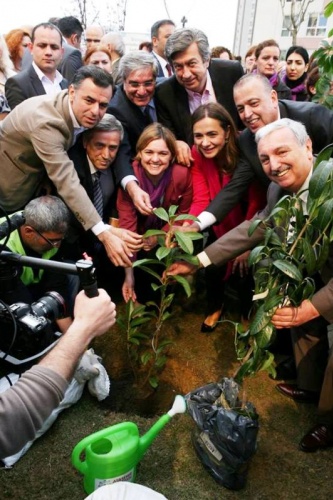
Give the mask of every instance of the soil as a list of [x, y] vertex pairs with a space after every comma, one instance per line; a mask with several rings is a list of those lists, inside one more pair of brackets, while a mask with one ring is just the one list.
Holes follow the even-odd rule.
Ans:
[[[157, 390], [145, 400], [139, 400], [133, 384], [127, 356], [126, 338], [117, 325], [111, 332], [95, 341], [94, 349], [101, 356], [112, 381], [110, 397], [100, 404], [86, 393], [76, 405], [62, 413], [51, 429], [35, 443], [25, 456], [12, 469], [0, 472], [0, 497], [5, 498], [37, 500], [85, 499], [82, 475], [70, 464], [70, 456], [74, 446], [84, 437], [105, 427], [127, 420], [137, 423], [141, 435], [145, 433], [157, 419], [171, 407], [175, 394], [184, 394], [210, 382], [215, 382], [226, 376], [232, 376], [238, 366], [234, 349], [234, 332], [231, 323], [221, 322], [210, 336], [199, 332], [204, 316], [201, 302], [197, 301], [192, 312], [184, 311], [186, 301], [174, 307], [173, 316], [168, 323], [166, 336], [174, 341], [169, 349], [167, 365], [161, 375], [161, 381]], [[260, 424], [257, 452], [251, 460], [246, 487], [238, 492], [228, 490], [214, 481], [197, 458], [191, 443], [191, 433], [196, 425], [188, 415], [177, 415], [163, 430], [149, 448], [138, 466], [137, 481], [165, 495], [169, 500], [206, 499], [246, 499], [257, 500], [286, 499], [325, 500], [332, 497], [332, 450], [325, 450], [312, 454], [307, 454], [298, 450], [298, 444], [302, 436], [315, 422], [315, 407], [311, 405], [298, 405], [284, 397], [275, 390], [276, 382], [263, 372], [246, 380], [244, 386], [245, 396], [256, 406]], [[225, 315], [237, 321], [237, 307], [225, 307]]]

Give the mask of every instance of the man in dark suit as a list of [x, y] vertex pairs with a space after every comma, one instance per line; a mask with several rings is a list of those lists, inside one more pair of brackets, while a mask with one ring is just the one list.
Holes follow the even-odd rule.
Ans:
[[32, 63], [24, 70], [7, 80], [5, 88], [6, 95], [9, 105], [12, 110], [19, 104], [25, 100], [31, 97], [44, 94], [53, 95], [68, 87], [68, 83], [56, 69], [63, 55], [62, 42], [62, 37], [58, 28], [50, 23], [41, 23], [33, 28], [31, 39], [31, 45]]
[[[310, 452], [333, 445], [333, 350], [331, 350], [325, 372], [323, 374], [323, 360], [327, 359], [328, 348], [327, 335], [327, 324], [333, 322], [333, 272], [328, 262], [321, 272], [322, 284], [310, 300], [306, 299], [298, 307], [288, 306], [277, 308], [272, 318], [273, 325], [279, 329], [290, 327], [297, 370], [297, 385], [281, 383], [276, 386], [280, 393], [300, 403], [312, 403], [318, 401], [318, 423], [303, 438], [300, 443], [300, 450]], [[188, 263], [177, 263], [169, 267], [169, 275], [192, 274], [198, 267], [205, 267], [211, 264], [221, 266], [235, 257], [261, 243], [265, 236], [265, 226], [259, 225], [249, 237], [249, 229], [254, 219], [267, 219], [277, 201], [286, 194], [295, 193], [303, 193], [299, 198], [306, 212], [308, 189], [313, 167], [312, 143], [303, 124], [286, 118], [271, 123], [261, 128], [256, 135], [259, 156], [264, 172], [272, 182], [268, 192], [268, 203], [265, 209], [251, 220], [244, 222], [220, 238], [198, 255], [199, 266]]]
[[200, 222], [189, 226], [193, 229], [198, 229], [202, 230], [225, 217], [233, 207], [243, 199], [244, 194], [252, 180], [256, 177], [267, 187], [269, 182], [262, 168], [258, 155], [254, 135], [256, 131], [265, 125], [281, 118], [287, 117], [300, 122], [304, 124], [311, 139], [315, 155], [333, 141], [333, 112], [325, 107], [318, 104], [285, 100], [278, 101], [277, 95], [268, 82], [267, 78], [250, 73], [241, 78], [234, 87], [234, 97], [238, 112], [246, 128], [240, 135], [239, 142], [241, 157], [230, 183], [217, 195], [204, 212], [197, 216]]
[[[124, 134], [122, 124], [112, 115], [106, 114], [94, 128], [83, 133], [75, 144], [68, 152], [68, 156], [72, 160], [81, 183], [90, 199], [106, 224], [117, 225], [116, 210], [116, 184], [113, 164], [117, 155]], [[73, 216], [67, 239], [65, 253], [69, 257], [75, 260], [79, 259], [84, 251], [93, 258], [97, 273], [98, 284], [113, 294], [120, 290], [122, 282], [118, 278], [118, 273], [114, 266], [111, 266], [102, 244], [98, 243], [90, 231], [84, 231]], [[123, 270], [119, 278], [123, 279]]]
[[158, 69], [157, 77], [170, 77], [173, 73], [171, 65], [166, 58], [165, 53], [165, 47], [167, 40], [174, 31], [175, 30], [175, 26], [174, 22], [169, 19], [164, 19], [155, 22], [151, 28], [151, 39], [153, 47], [152, 53], [156, 60], [157, 61]]
[[[114, 115], [122, 124], [124, 129], [124, 139], [119, 149], [119, 152], [115, 161], [114, 167], [117, 173], [121, 165], [123, 175], [122, 179], [117, 176], [117, 182], [122, 181], [122, 187], [127, 190], [138, 210], [143, 213], [150, 214], [152, 208], [150, 202], [149, 195], [142, 190], [138, 185], [134, 176], [131, 164], [136, 151], [136, 142], [146, 126], [156, 120], [156, 113], [154, 101], [154, 95], [157, 71], [157, 66], [155, 58], [149, 53], [142, 51], [133, 51], [122, 57], [120, 67], [120, 74], [123, 80], [123, 84], [118, 87], [109, 105], [107, 112]], [[125, 168], [127, 174], [125, 177]]]
[[[175, 30], [168, 39], [165, 46], [165, 54], [174, 70], [174, 75], [158, 85], [155, 94], [155, 102], [159, 121], [173, 131], [177, 139], [189, 145], [193, 144], [191, 121], [191, 114], [202, 104], [208, 102], [219, 102], [228, 110], [235, 122], [241, 126], [234, 102], [232, 93], [234, 84], [243, 74], [243, 70], [239, 62], [214, 59], [210, 61], [210, 51], [206, 35], [201, 30], [184, 28]], [[188, 145], [178, 156], [178, 161], [189, 166], [190, 152]]]
[[63, 57], [58, 67], [59, 72], [71, 83], [75, 73], [83, 64], [81, 50], [81, 41], [83, 30], [82, 25], [78, 19], [72, 16], [67, 16], [57, 20], [57, 25], [65, 40]]

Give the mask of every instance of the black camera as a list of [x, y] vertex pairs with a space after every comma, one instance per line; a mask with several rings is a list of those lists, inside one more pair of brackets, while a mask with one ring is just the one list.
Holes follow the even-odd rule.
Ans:
[[10, 305], [4, 305], [0, 304], [0, 328], [1, 332], [0, 341], [0, 356], [7, 361], [16, 364], [26, 363], [42, 355], [58, 338], [60, 334], [54, 330], [54, 320], [65, 316], [65, 303], [63, 297], [56, 292], [49, 292], [31, 305], [25, 303], [19, 302]]

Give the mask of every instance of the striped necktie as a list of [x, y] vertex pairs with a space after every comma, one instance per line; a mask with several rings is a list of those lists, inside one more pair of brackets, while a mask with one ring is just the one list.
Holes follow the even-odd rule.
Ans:
[[96, 172], [92, 174], [93, 182], [93, 199], [94, 205], [99, 215], [103, 218], [103, 196], [101, 186], [100, 177], [101, 173], [100, 172]]

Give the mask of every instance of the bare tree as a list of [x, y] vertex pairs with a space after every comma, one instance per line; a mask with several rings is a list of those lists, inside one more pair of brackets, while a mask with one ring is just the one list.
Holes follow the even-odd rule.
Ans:
[[299, 30], [300, 26], [303, 22], [307, 11], [310, 4], [315, 0], [279, 0], [284, 18], [284, 28], [291, 32], [292, 38], [292, 45], [296, 45], [297, 38], [297, 34]]
[[117, 31], [124, 31], [127, 8], [127, 0], [110, 0], [104, 4], [97, 2], [102, 5], [97, 8], [95, 2], [92, 0], [71, 0], [70, 14], [73, 15], [79, 19], [84, 28], [95, 23], [99, 23], [107, 29]]

